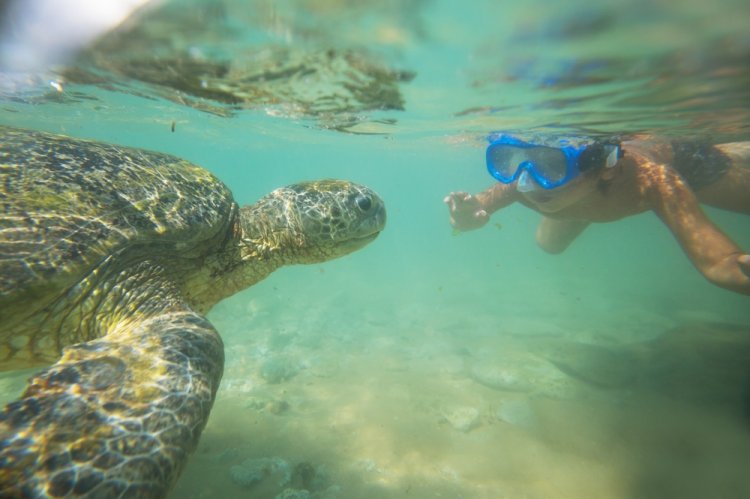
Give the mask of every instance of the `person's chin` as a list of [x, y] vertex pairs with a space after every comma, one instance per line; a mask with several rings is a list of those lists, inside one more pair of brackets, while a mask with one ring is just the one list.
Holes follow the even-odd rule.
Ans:
[[545, 190], [539, 190], [531, 192], [524, 193], [524, 197], [540, 211], [547, 213], [553, 213], [561, 210], [564, 206], [559, 196]]

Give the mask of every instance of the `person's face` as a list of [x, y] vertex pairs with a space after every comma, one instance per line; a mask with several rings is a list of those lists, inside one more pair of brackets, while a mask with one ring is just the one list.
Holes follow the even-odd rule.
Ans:
[[533, 180], [536, 188], [526, 192], [519, 193], [526, 201], [532, 205], [539, 211], [545, 213], [555, 213], [574, 205], [587, 197], [596, 190], [598, 175], [595, 171], [581, 174], [564, 185], [550, 189], [545, 189], [540, 186]]

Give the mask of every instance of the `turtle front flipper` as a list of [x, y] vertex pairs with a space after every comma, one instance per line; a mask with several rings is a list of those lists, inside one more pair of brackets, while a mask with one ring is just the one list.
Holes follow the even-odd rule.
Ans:
[[[164, 497], [176, 480], [207, 421], [222, 374], [224, 357], [222, 341], [210, 322], [187, 307], [170, 282], [149, 276], [148, 283], [140, 285], [138, 294], [131, 288], [114, 299], [119, 305], [115, 311], [110, 306], [103, 338], [65, 348], [59, 361], [31, 379], [21, 399], [7, 405], [0, 415], [0, 497], [54, 497], [86, 495], [98, 497]], [[111, 296], [118, 295], [115, 288], [109, 288]]]

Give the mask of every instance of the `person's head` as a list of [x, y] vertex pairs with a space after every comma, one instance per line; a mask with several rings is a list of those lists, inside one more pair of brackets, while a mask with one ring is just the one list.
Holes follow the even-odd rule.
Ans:
[[514, 185], [522, 196], [542, 211], [552, 213], [573, 204], [595, 189], [599, 183], [608, 173], [622, 155], [619, 141], [609, 138], [585, 139], [557, 138], [545, 138], [525, 141], [509, 135], [499, 135], [494, 137], [487, 149], [486, 159], [489, 173], [500, 182]]

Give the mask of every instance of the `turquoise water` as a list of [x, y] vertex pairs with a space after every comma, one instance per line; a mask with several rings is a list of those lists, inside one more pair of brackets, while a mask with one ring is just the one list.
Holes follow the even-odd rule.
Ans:
[[[663, 224], [651, 213], [590, 227], [565, 253], [551, 257], [536, 246], [533, 236], [540, 216], [519, 205], [498, 212], [484, 230], [454, 235], [442, 199], [451, 190], [481, 191], [492, 184], [483, 166], [484, 135], [498, 129], [632, 133], [648, 132], [674, 136], [709, 136], [718, 142], [748, 140], [750, 72], [747, 2], [600, 2], [532, 3], [420, 1], [355, 2], [312, 0], [301, 2], [168, 2], [143, 15], [140, 23], [175, 5], [185, 14], [174, 22], [204, 19], [198, 28], [162, 32], [205, 57], [253, 66], [265, 46], [280, 46], [305, 54], [329, 50], [359, 52], [392, 70], [412, 75], [392, 85], [402, 98], [403, 110], [354, 105], [325, 112], [292, 106], [296, 94], [339, 95], [350, 77], [346, 69], [327, 77], [271, 82], [275, 99], [251, 99], [232, 105], [121, 75], [112, 67], [98, 68], [106, 81], [100, 86], [64, 80], [62, 95], [43, 84], [20, 93], [6, 92], [0, 104], [0, 122], [173, 153], [208, 168], [226, 182], [243, 205], [279, 186], [303, 179], [338, 177], [368, 184], [386, 200], [389, 226], [372, 245], [343, 259], [312, 266], [281, 269], [266, 280], [220, 303], [207, 315], [225, 339], [227, 363], [221, 390], [200, 446], [174, 490], [173, 497], [275, 497], [286, 488], [306, 489], [315, 497], [431, 497], [542, 498], [745, 497], [750, 495], [746, 466], [750, 443], [747, 416], [750, 344], [750, 309], [747, 298], [711, 286], [692, 266]], [[747, 216], [707, 208], [707, 214], [743, 248], [750, 249], [750, 225]], [[246, 487], [233, 478], [232, 470], [265, 458], [278, 464], [262, 481]], [[6, 400], [19, 391], [18, 377], [6, 379]], [[140, 46], [127, 55], [153, 57]], [[267, 374], [274, 370], [288, 373], [282, 381]]]

